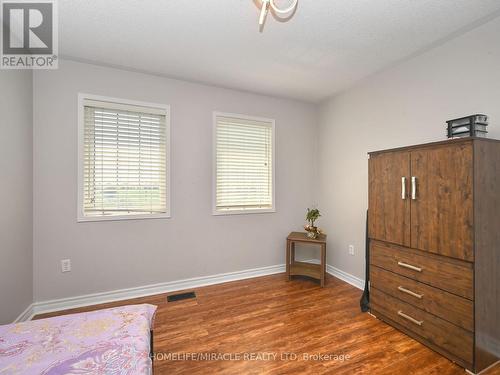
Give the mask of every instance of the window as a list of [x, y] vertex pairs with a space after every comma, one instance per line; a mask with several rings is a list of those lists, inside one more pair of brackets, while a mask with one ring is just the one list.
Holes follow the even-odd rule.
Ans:
[[79, 221], [108, 220], [140, 218], [169, 217], [169, 113], [169, 107], [109, 98], [98, 97], [80, 94], [79, 99]]
[[274, 120], [264, 119], [231, 114], [214, 113], [214, 215], [229, 214], [274, 212], [274, 193], [275, 189], [274, 178]]

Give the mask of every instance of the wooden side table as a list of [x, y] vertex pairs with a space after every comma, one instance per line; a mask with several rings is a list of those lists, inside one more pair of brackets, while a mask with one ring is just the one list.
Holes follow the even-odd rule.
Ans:
[[[306, 233], [300, 232], [291, 232], [287, 238], [286, 255], [286, 272], [289, 280], [291, 280], [291, 276], [296, 275], [300, 275], [315, 278], [320, 280], [321, 287], [324, 287], [326, 271], [326, 235], [321, 234], [315, 239], [308, 238]], [[316, 244], [320, 245], [321, 249], [320, 264], [314, 264], [295, 261], [295, 244], [298, 242], [303, 243]]]

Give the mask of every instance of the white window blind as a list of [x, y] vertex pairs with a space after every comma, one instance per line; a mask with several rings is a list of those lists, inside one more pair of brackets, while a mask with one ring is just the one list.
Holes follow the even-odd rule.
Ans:
[[215, 156], [215, 212], [223, 212], [260, 210], [272, 210], [274, 206], [273, 197], [273, 129], [274, 125], [272, 120], [266, 121], [220, 115], [215, 115], [215, 145], [216, 149]]
[[167, 201], [167, 141], [166, 110], [85, 99], [83, 103], [84, 120], [83, 125], [83, 213], [85, 217], [122, 216], [164, 214], [168, 212]]

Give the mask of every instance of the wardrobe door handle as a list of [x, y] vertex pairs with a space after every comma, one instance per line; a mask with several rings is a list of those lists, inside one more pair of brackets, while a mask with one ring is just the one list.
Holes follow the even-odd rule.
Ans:
[[423, 295], [421, 294], [416, 293], [401, 286], [399, 286], [398, 289], [400, 291], [407, 294], [417, 298], [420, 299], [422, 299]]
[[398, 264], [401, 268], [402, 267], [413, 270], [418, 272], [422, 272], [422, 268], [415, 266], [402, 262], [399, 261]]
[[404, 201], [407, 197], [406, 188], [406, 177], [402, 177], [401, 180], [401, 197]]
[[400, 310], [399, 312], [398, 310], [398, 315], [406, 319], [419, 326], [423, 326], [421, 325], [425, 322], [417, 320], [410, 316], [404, 313]]
[[412, 176], [411, 179], [412, 188], [411, 191], [411, 196], [412, 200], [416, 200], [417, 190], [417, 178], [414, 176]]

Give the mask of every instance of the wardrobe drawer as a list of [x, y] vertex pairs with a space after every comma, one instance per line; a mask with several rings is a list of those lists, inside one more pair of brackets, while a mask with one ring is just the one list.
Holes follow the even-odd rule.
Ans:
[[371, 291], [370, 304], [372, 311], [375, 315], [380, 314], [400, 325], [449, 353], [469, 363], [473, 363], [473, 334], [444, 320], [388, 295], [373, 287]]
[[457, 260], [395, 245], [383, 243], [378, 241], [371, 241], [370, 250], [370, 263], [379, 267], [449, 292], [466, 298], [473, 301], [473, 271], [472, 264], [467, 262]]
[[473, 313], [473, 302], [469, 300], [411, 279], [382, 269], [374, 265], [370, 270], [370, 284], [371, 286], [412, 305], [472, 332], [474, 330]]

